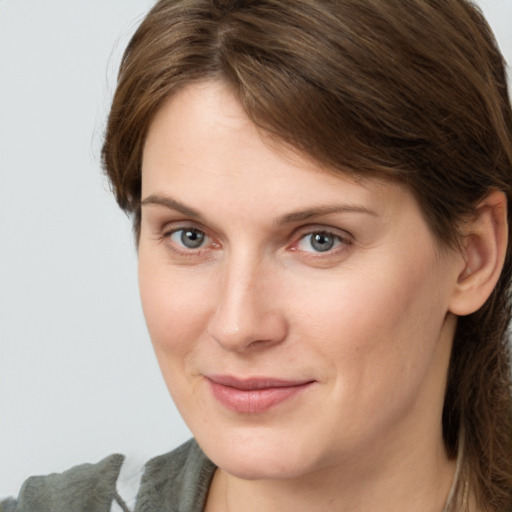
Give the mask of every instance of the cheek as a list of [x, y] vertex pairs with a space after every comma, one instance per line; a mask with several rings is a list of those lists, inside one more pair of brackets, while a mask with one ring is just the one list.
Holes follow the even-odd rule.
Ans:
[[381, 259], [378, 268], [365, 263], [361, 268], [350, 268], [331, 281], [317, 282], [308, 297], [304, 296], [300, 307], [306, 339], [314, 340], [326, 360], [331, 361], [340, 385], [354, 387], [361, 386], [364, 380], [365, 389], [377, 390], [379, 386], [387, 386], [396, 379], [414, 379], [425, 372], [439, 337], [446, 311], [445, 302], [437, 274], [429, 258], [404, 258], [399, 261], [395, 258]]
[[189, 352], [193, 349], [193, 341], [197, 339], [205, 327], [208, 314], [207, 299], [208, 301], [207, 284], [204, 280], [187, 274], [171, 272], [169, 268], [161, 269], [158, 264], [153, 264], [140, 257], [139, 262], [139, 286], [142, 305], [147, 326], [157, 357], [162, 366], [162, 358], [174, 358], [179, 361]]

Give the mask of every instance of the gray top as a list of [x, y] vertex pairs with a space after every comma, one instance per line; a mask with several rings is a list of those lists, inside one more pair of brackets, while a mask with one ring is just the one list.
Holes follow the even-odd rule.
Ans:
[[214, 464], [207, 458], [193, 439], [169, 453], [156, 457], [145, 464], [144, 470], [134, 510], [129, 508], [117, 492], [116, 484], [125, 457], [116, 453], [95, 464], [84, 464], [73, 468], [63, 473], [31, 477], [23, 485], [17, 499], [9, 499], [0, 503], [0, 512], [110, 512], [114, 504], [117, 510], [128, 512], [202, 512], [210, 483], [216, 468]]

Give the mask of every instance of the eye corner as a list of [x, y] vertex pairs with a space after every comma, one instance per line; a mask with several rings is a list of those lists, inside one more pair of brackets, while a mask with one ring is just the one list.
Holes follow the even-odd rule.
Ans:
[[[305, 263], [320, 267], [331, 266], [341, 262], [349, 256], [351, 248], [354, 244], [354, 240], [351, 234], [344, 230], [321, 225], [319, 226], [305, 226], [296, 232], [291, 243], [287, 246], [287, 250], [296, 257], [303, 260]], [[315, 243], [313, 237], [316, 236], [320, 238]]]
[[198, 258], [202, 260], [209, 259], [213, 256], [212, 251], [216, 251], [222, 247], [221, 243], [213, 237], [203, 228], [193, 224], [187, 223], [170, 223], [161, 232], [160, 238], [169, 253], [171, 258], [175, 258], [179, 260], [191, 258], [191, 262]]
[[297, 250], [319, 254], [330, 253], [345, 242], [347, 241], [340, 235], [324, 229], [319, 229], [304, 234], [298, 239], [296, 244]]

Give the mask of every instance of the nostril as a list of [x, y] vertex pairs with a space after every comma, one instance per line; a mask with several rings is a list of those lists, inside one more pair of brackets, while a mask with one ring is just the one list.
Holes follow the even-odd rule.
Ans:
[[276, 291], [278, 284], [276, 279], [269, 281], [264, 269], [262, 259], [244, 250], [233, 255], [219, 274], [218, 291], [214, 308], [211, 312], [207, 328], [209, 336], [226, 350], [235, 351], [254, 350], [281, 342], [287, 335], [286, 321], [278, 304]]
[[262, 349], [281, 342], [286, 338], [287, 332], [287, 325], [283, 316], [275, 312], [261, 312], [257, 314], [253, 311], [253, 315], [244, 315], [243, 317], [229, 318], [228, 316], [216, 315], [208, 327], [208, 333], [213, 340], [225, 350], [234, 351], [252, 351]]
[[270, 344], [273, 344], [273, 341], [269, 339], [262, 339], [260, 340], [255, 340], [250, 343], [247, 347], [248, 350], [257, 350], [266, 346]]

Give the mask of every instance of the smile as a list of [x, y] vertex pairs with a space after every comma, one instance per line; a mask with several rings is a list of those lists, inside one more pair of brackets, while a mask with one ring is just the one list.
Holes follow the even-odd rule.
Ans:
[[255, 414], [263, 412], [284, 402], [300, 393], [314, 383], [314, 381], [288, 381], [277, 379], [267, 378], [239, 379], [228, 376], [209, 376], [207, 379], [213, 394], [217, 401], [227, 408], [238, 413]]

